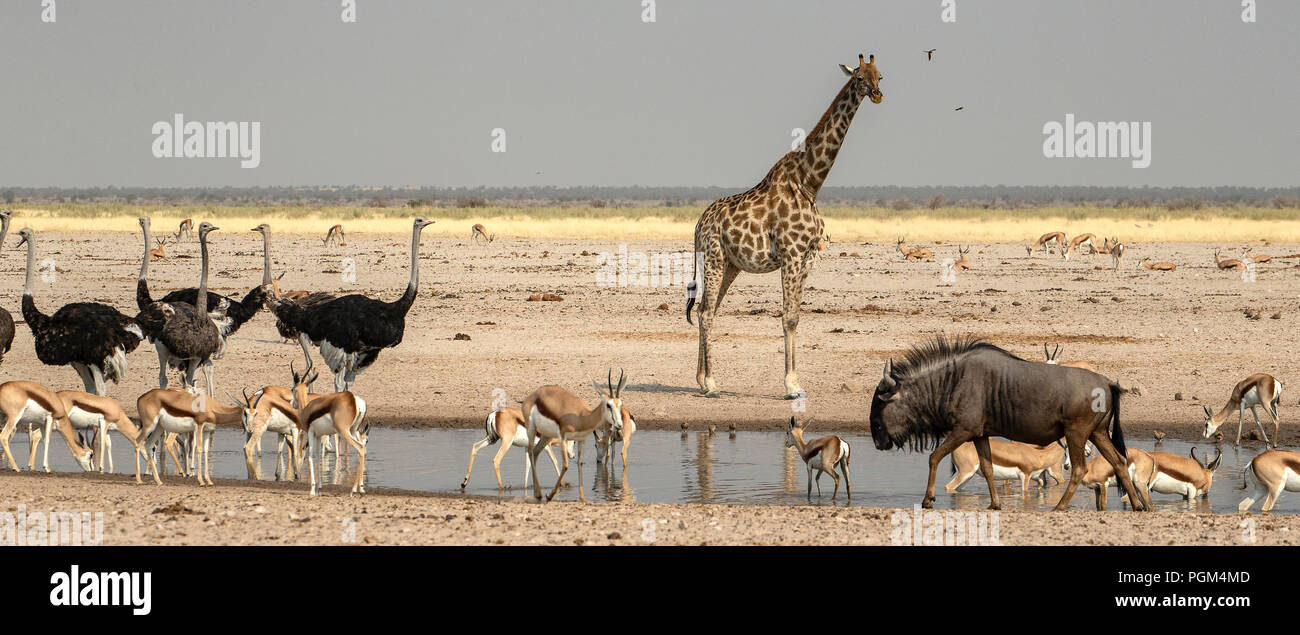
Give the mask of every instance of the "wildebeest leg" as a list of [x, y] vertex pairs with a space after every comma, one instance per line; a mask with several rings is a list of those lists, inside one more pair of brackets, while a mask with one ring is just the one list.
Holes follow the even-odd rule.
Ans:
[[1118, 451], [1111, 442], [1104, 427], [1093, 432], [1092, 441], [1107, 461], [1112, 465], [1116, 477], [1129, 499], [1129, 503], [1134, 511], [1143, 511], [1150, 508], [1150, 499], [1139, 494], [1129, 474], [1126, 457], [1120, 455]]
[[1066, 508], [1075, 491], [1082, 481], [1086, 465], [1084, 450], [1086, 438], [1072, 438], [1067, 435], [1067, 450], [1070, 455], [1071, 470], [1070, 480], [1061, 498], [1053, 510], [1062, 510]]
[[[971, 439], [967, 436], [953, 432], [945, 438], [929, 456], [929, 470], [927, 487], [922, 504], [923, 508], [932, 508], [935, 497], [934, 492], [937, 468], [942, 459], [950, 454], [963, 443]], [[990, 477], [990, 489], [992, 489], [992, 481]], [[996, 500], [996, 493], [993, 498]]]
[[[991, 498], [989, 509], [996, 510], [1000, 509], [1000, 502], [994, 479], [989, 440], [987, 436], [975, 438], [974, 443], [979, 458], [980, 468], [982, 473], [986, 479], [989, 487]], [[1028, 489], [1022, 474], [1022, 476], [1022, 488]]]

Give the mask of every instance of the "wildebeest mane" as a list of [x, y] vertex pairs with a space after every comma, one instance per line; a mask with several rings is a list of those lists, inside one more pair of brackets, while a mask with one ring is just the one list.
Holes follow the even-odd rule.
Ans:
[[904, 360], [892, 363], [892, 374], [897, 380], [902, 381], [926, 368], [953, 361], [968, 353], [980, 350], [994, 351], [1016, 359], [1020, 359], [1011, 353], [976, 336], [950, 338], [940, 335], [925, 342], [912, 346], [905, 354]]

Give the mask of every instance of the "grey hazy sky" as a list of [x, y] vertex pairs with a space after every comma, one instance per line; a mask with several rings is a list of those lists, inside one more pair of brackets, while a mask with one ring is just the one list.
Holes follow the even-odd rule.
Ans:
[[[874, 53], [883, 76], [884, 103], [862, 106], [828, 185], [1208, 185], [1295, 186], [1300, 184], [1300, 1], [1258, 0], [1258, 22], [1242, 23], [1240, 0], [957, 0], [957, 23], [940, 23], [940, 0], [657, 0], [657, 23], [641, 22], [641, 0], [358, 0], [358, 22], [342, 24], [340, 0], [215, 1], [57, 0], [57, 23], [40, 22], [41, 0], [2, 0], [0, 12], [0, 184], [25, 186], [416, 185], [753, 185], [789, 147], [792, 127], [811, 128], [845, 80], [836, 64], [853, 62], [859, 52]], [[190, 119], [262, 121], [262, 166], [243, 170], [234, 159], [156, 159], [150, 154], [151, 125], [180, 111]], [[1153, 161], [1150, 169], [1133, 169], [1127, 160], [1044, 159], [1042, 125], [1070, 113], [1088, 121], [1152, 121]], [[508, 152], [491, 153], [491, 129], [507, 130]], [[920, 51], [938, 47], [933, 63]]]

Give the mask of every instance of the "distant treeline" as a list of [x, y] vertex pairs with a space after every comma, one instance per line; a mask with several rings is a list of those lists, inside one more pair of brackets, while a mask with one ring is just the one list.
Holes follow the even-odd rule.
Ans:
[[[175, 188], [112, 187], [94, 188], [37, 188], [0, 186], [0, 199], [4, 204], [27, 203], [117, 203], [148, 205], [346, 205], [377, 207], [595, 206], [602, 207], [699, 205], [746, 189], [741, 187], [381, 187], [347, 186]], [[1300, 187], [1280, 188], [1222, 187], [1167, 187], [983, 186], [883, 186], [875, 187], [825, 187], [818, 196], [821, 205], [904, 208], [976, 207], [1003, 209], [1050, 206], [1153, 207], [1195, 209], [1204, 206], [1235, 206], [1300, 208]]]

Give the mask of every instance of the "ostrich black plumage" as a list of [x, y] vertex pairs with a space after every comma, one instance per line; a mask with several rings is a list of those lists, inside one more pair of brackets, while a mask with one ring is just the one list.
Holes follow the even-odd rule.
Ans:
[[417, 294], [419, 242], [422, 229], [433, 222], [421, 217], [413, 221], [411, 248], [410, 280], [404, 294], [394, 302], [386, 302], [358, 294], [350, 294], [309, 306], [287, 299], [272, 299], [273, 311], [278, 319], [299, 334], [300, 343], [306, 349], [306, 340], [320, 347], [321, 356], [334, 374], [335, 391], [349, 390], [357, 375], [374, 362], [381, 350], [397, 346], [402, 341], [406, 316]]
[[31, 229], [25, 228], [19, 231], [21, 238], [19, 245], [27, 244], [26, 276], [22, 306], [22, 314], [33, 335], [37, 357], [43, 363], [56, 366], [71, 365], [81, 377], [86, 391], [101, 396], [106, 394], [105, 379], [118, 383], [127, 371], [126, 355], [136, 348], [143, 337], [141, 328], [132, 318], [105, 304], [90, 302], [78, 302], [65, 305], [52, 315], [42, 314], [35, 306], [33, 296], [36, 272], [34, 234]]
[[[194, 390], [194, 376], [199, 367], [204, 370], [208, 396], [214, 395], [214, 381], [212, 375], [212, 359], [219, 356], [224, 349], [224, 340], [220, 330], [209, 314], [208, 297], [208, 271], [209, 267], [208, 234], [218, 228], [204, 221], [198, 229], [201, 253], [201, 279], [195, 298], [205, 300], [202, 307], [183, 302], [154, 302], [143, 308], [136, 318], [146, 338], [155, 346], [159, 359], [159, 381], [161, 389], [167, 387], [167, 368], [183, 369], [183, 382], [187, 390]], [[146, 250], [141, 277], [142, 283], [147, 271], [148, 255]]]
[[[0, 306], [0, 363], [4, 362], [2, 357], [10, 351], [15, 332], [15, 323], [10, 312]], [[11, 210], [0, 210], [0, 247], [4, 246], [3, 242], [7, 234], [11, 220]]]
[[[241, 300], [209, 291], [208, 296], [209, 315], [220, 330], [223, 338], [227, 338], [235, 333], [242, 325], [253, 317], [265, 305], [270, 278], [268, 261], [268, 269], [264, 270], [263, 283], [247, 292]], [[145, 258], [137, 285], [136, 297], [138, 310], [142, 311], [149, 305], [156, 301], [150, 295], [146, 275], [151, 250], [147, 248]], [[197, 288], [192, 287], [169, 292], [158, 300], [169, 304], [175, 303], [197, 305]], [[142, 228], [146, 247], [151, 243], [151, 220], [147, 217], [137, 219]], [[214, 359], [221, 358], [220, 352]]]
[[[275, 287], [274, 299], [294, 302], [301, 309], [308, 309], [316, 305], [335, 299], [335, 295], [325, 292], [313, 292], [304, 296], [290, 299], [279, 298], [277, 283], [273, 283], [270, 273], [271, 259], [269, 253], [269, 224], [263, 223], [251, 231], [262, 233], [264, 246], [264, 270], [263, 285]], [[301, 333], [291, 325], [277, 316], [275, 322], [277, 330], [282, 337], [287, 340], [297, 340], [302, 348], [305, 360], [309, 368], [312, 364], [310, 353], [310, 344], [308, 338], [300, 337]]]

